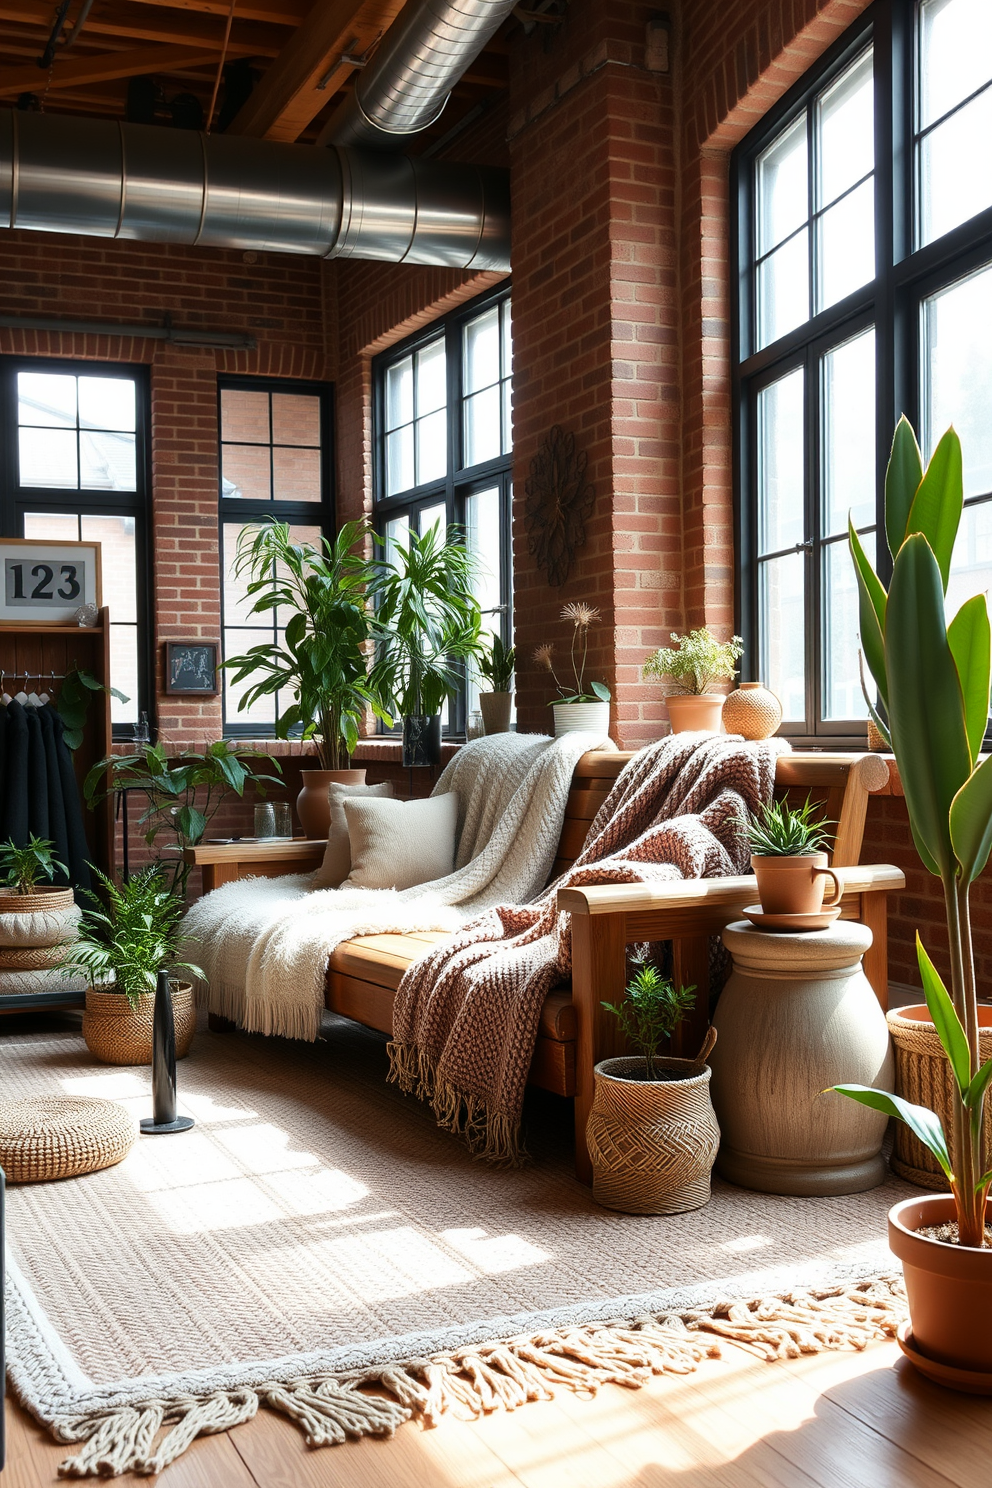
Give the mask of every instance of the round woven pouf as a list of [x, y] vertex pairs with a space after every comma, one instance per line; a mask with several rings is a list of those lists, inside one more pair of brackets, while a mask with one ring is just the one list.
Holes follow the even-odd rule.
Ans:
[[104, 1099], [88, 1097], [44, 1097], [0, 1103], [0, 1164], [9, 1183], [39, 1182], [72, 1177], [115, 1165], [127, 1155], [136, 1138], [135, 1122], [123, 1106]]

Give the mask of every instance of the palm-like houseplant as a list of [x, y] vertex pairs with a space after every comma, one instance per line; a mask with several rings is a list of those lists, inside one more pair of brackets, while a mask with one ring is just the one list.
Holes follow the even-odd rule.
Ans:
[[440, 713], [443, 705], [460, 687], [464, 663], [480, 656], [486, 648], [481, 632], [481, 610], [472, 590], [477, 561], [453, 528], [445, 535], [436, 523], [420, 535], [410, 532], [406, 546], [398, 545], [375, 578], [377, 654], [371, 682], [377, 697], [390, 700], [390, 712], [404, 720], [404, 766], [436, 763], [440, 753]]
[[[903, 417], [896, 429], [885, 483], [885, 530], [894, 565], [887, 591], [871, 565], [852, 523], [849, 536], [859, 589], [861, 643], [886, 719], [868, 699], [872, 717], [895, 754], [915, 844], [926, 868], [942, 881], [948, 933], [951, 987], [949, 993], [917, 935], [917, 954], [927, 1005], [955, 1079], [949, 1132], [934, 1112], [891, 1095], [854, 1086], [837, 1086], [842, 1093], [906, 1122], [937, 1159], [949, 1182], [954, 1206], [943, 1196], [908, 1202], [890, 1214], [890, 1242], [904, 1260], [916, 1343], [921, 1356], [945, 1356], [959, 1346], [966, 1366], [992, 1372], [992, 1250], [981, 1268], [986, 1285], [963, 1289], [970, 1318], [962, 1317], [959, 1302], [930, 1305], [932, 1275], [924, 1282], [926, 1248], [938, 1243], [915, 1235], [928, 1213], [956, 1219], [958, 1245], [943, 1245], [934, 1276], [968, 1262], [962, 1248], [982, 1249], [992, 1166], [984, 1135], [983, 1111], [992, 1072], [992, 1060], [981, 1063], [975, 967], [970, 920], [970, 887], [986, 865], [992, 845], [992, 758], [980, 758], [989, 712], [992, 642], [986, 597], [979, 594], [967, 600], [947, 624], [945, 599], [963, 503], [961, 448], [953, 428], [941, 438], [925, 471], [912, 427]], [[939, 1314], [971, 1326], [975, 1337], [949, 1345], [936, 1339]]]

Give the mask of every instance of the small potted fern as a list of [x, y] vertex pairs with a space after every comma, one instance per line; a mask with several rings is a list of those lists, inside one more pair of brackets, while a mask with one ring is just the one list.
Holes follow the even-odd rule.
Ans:
[[709, 1093], [710, 1069], [705, 1062], [717, 1036], [712, 1028], [696, 1060], [663, 1056], [659, 1052], [694, 1004], [695, 987], [676, 987], [641, 950], [633, 958], [633, 972], [621, 1004], [601, 1004], [617, 1019], [622, 1036], [638, 1053], [600, 1061], [594, 1067], [595, 1093], [586, 1133], [593, 1169], [593, 1195], [602, 1206], [628, 1213], [665, 1214], [685, 1212], [702, 1206], [710, 1198], [710, 1175], [716, 1158], [720, 1136]]
[[[762, 911], [774, 915], [814, 915], [838, 905], [843, 886], [829, 865], [826, 850], [831, 823], [816, 818], [816, 805], [808, 798], [801, 807], [793, 809], [786, 800], [764, 804], [746, 830]], [[825, 879], [832, 880], [833, 896], [824, 903]]]
[[724, 696], [710, 690], [714, 683], [732, 680], [737, 674], [736, 665], [743, 653], [743, 641], [736, 635], [726, 642], [720, 642], [704, 627], [684, 635], [670, 634], [676, 646], [657, 649], [643, 664], [644, 679], [667, 681], [671, 686], [665, 698], [673, 732], [694, 731], [719, 732]]
[[515, 648], [506, 646], [498, 633], [493, 633], [491, 643], [476, 659], [476, 665], [480, 678], [489, 683], [490, 690], [479, 692], [479, 703], [486, 736], [508, 731], [512, 704], [512, 685], [515, 662]]
[[[94, 868], [100, 892], [85, 891], [89, 903], [83, 912], [77, 941], [72, 945], [63, 968], [65, 975], [84, 975], [88, 982], [82, 1032], [90, 1052], [104, 1062], [121, 1065], [149, 1065], [153, 1056], [153, 1016], [157, 975], [161, 967], [202, 977], [199, 967], [176, 960], [184, 902], [170, 887], [164, 866], [153, 862], [118, 884]], [[191, 982], [172, 981], [177, 1059], [187, 1055], [195, 1029], [195, 1009]]]

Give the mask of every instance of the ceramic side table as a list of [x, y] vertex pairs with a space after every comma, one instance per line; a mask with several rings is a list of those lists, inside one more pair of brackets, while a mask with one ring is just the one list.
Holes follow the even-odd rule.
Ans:
[[731, 1182], [754, 1190], [789, 1195], [836, 1195], [864, 1191], [884, 1181], [887, 1166], [880, 1153], [887, 1117], [835, 1093], [822, 1093], [837, 1082], [892, 1088], [893, 1060], [885, 1018], [860, 963], [872, 940], [871, 930], [856, 922], [838, 921], [824, 931], [771, 933], [741, 921], [725, 928], [723, 937], [735, 967], [719, 1000], [713, 1022], [720, 1034], [711, 1058], [713, 1102], [722, 1135], [717, 1171]]

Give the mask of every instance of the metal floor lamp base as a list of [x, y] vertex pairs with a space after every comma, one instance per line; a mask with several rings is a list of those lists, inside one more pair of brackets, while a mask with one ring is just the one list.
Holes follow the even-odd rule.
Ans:
[[191, 1129], [195, 1124], [193, 1118], [180, 1116], [168, 1123], [157, 1123], [153, 1117], [140, 1120], [140, 1129], [143, 1134], [169, 1134], [181, 1132]]

